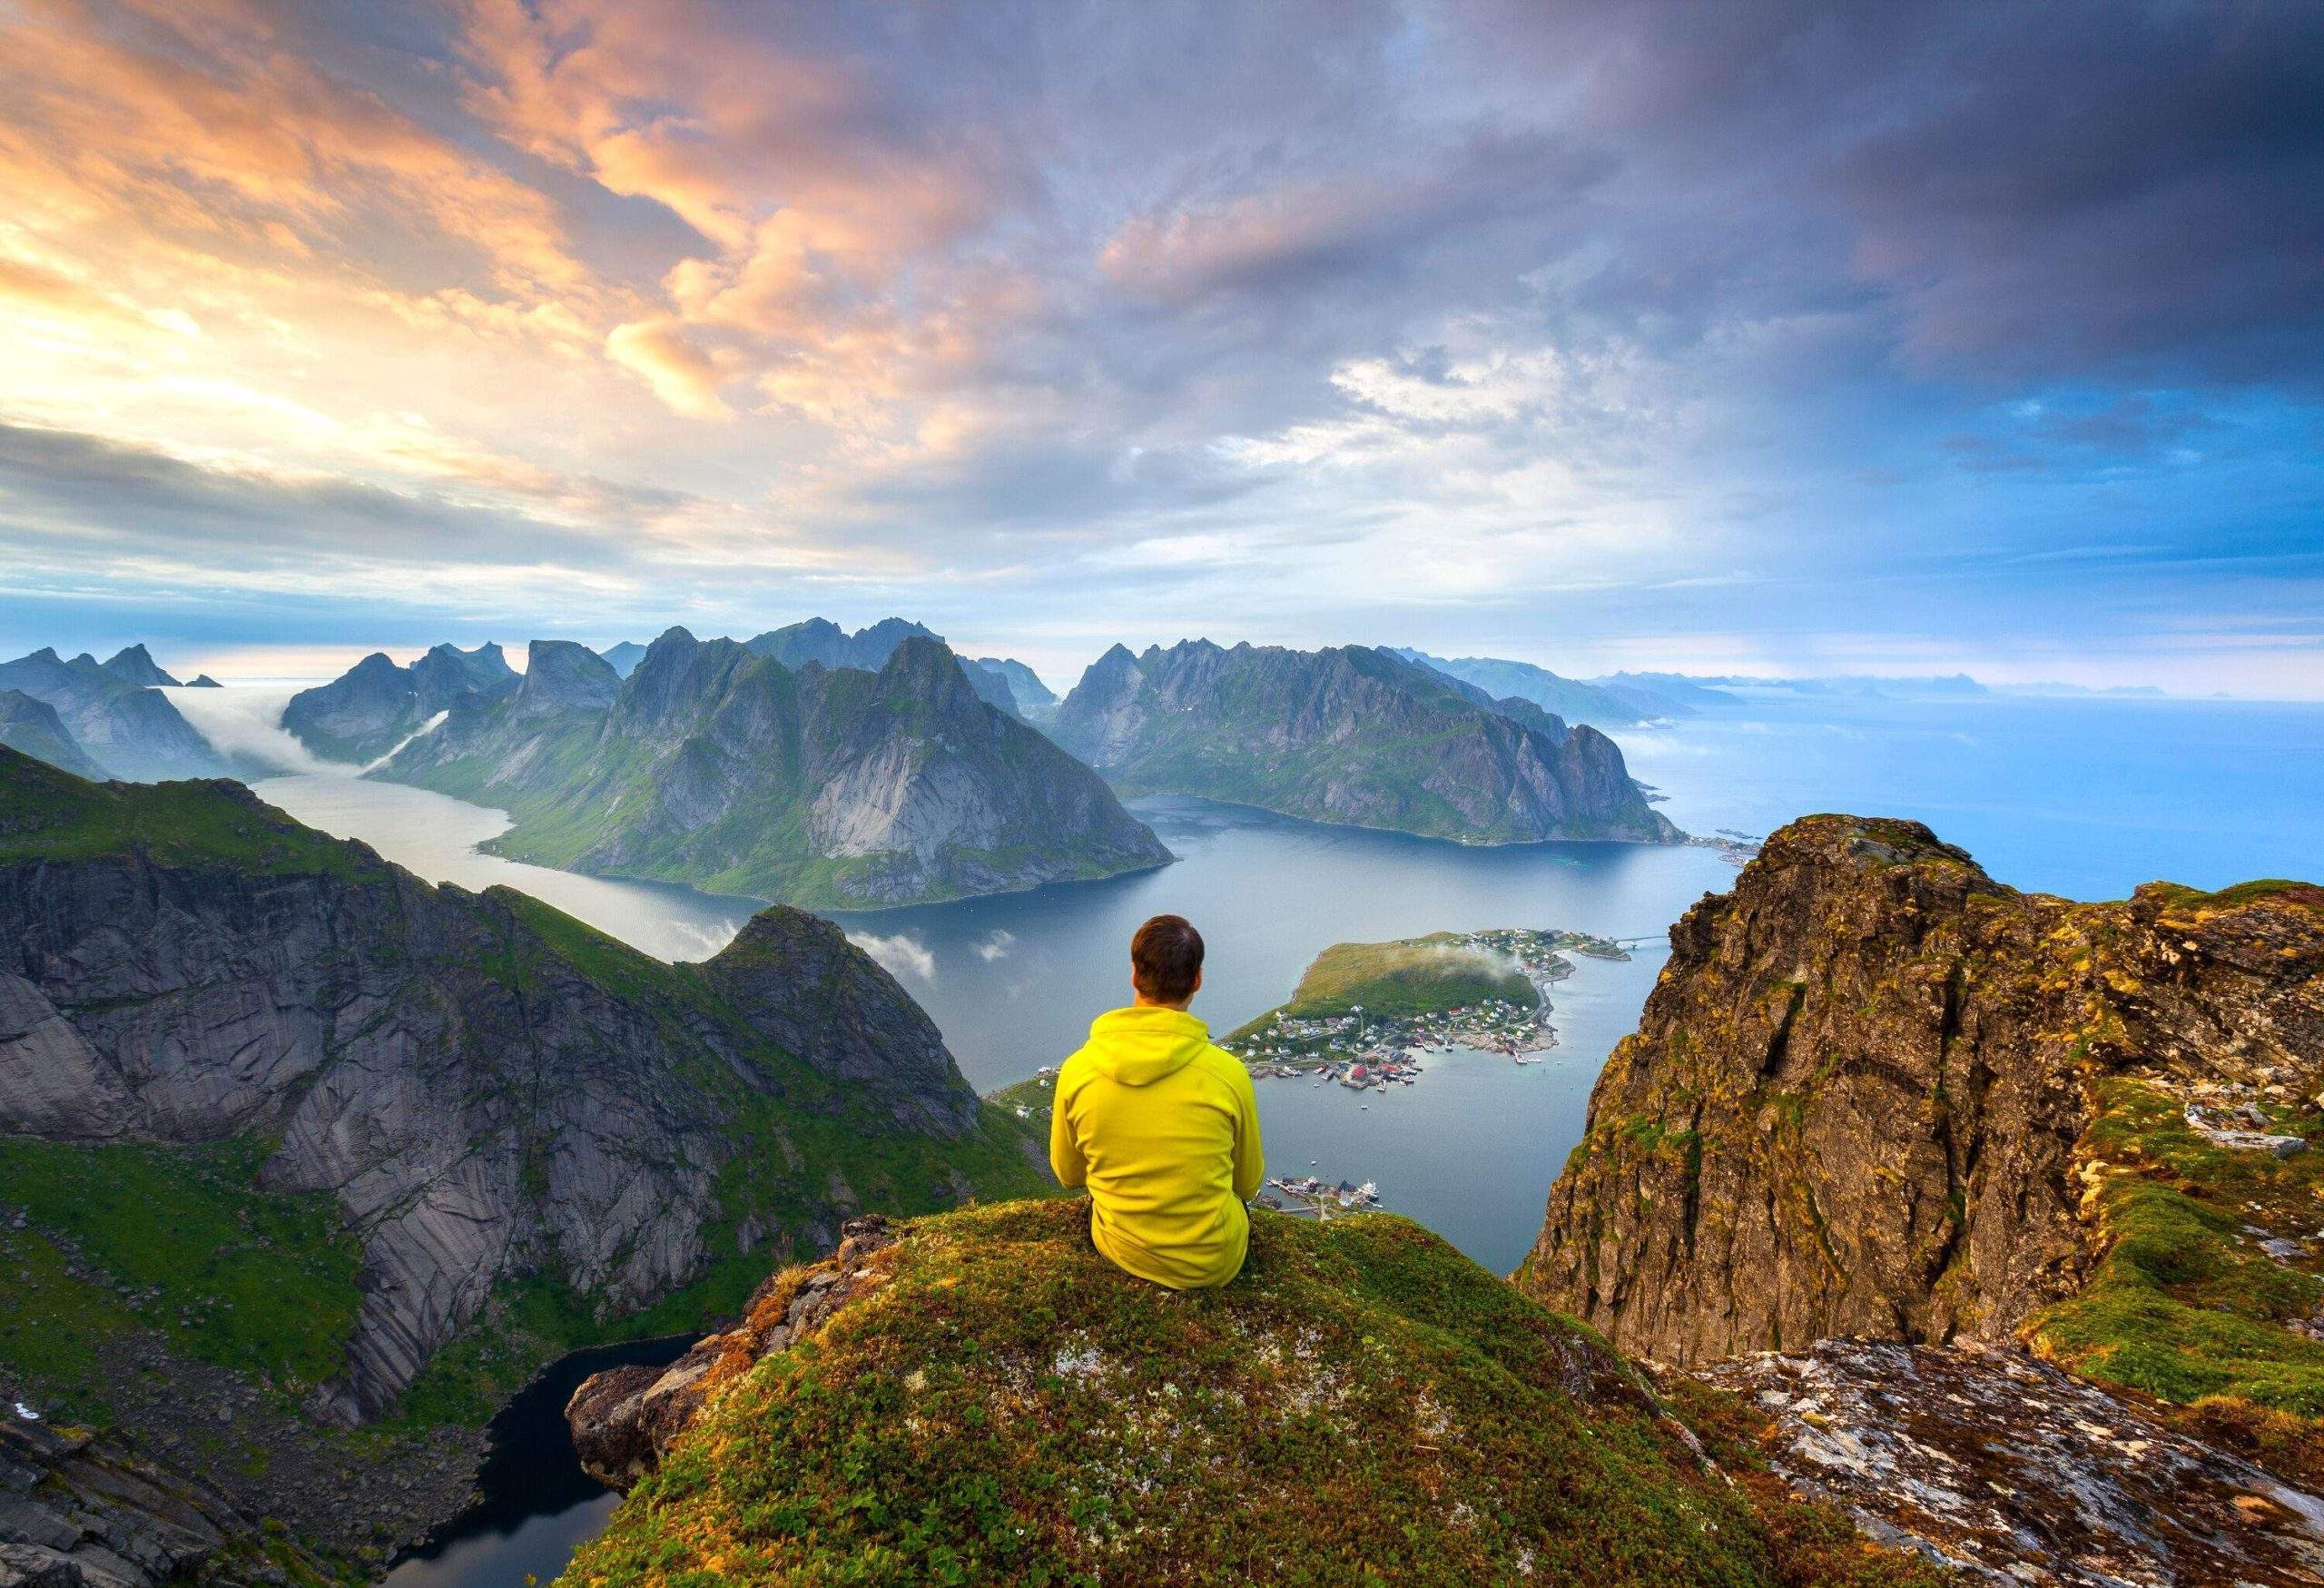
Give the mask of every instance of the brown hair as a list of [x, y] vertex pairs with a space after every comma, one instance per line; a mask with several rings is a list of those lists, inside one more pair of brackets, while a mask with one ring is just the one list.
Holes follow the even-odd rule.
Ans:
[[1172, 913], [1151, 917], [1137, 929], [1131, 942], [1131, 956], [1134, 986], [1146, 999], [1163, 1003], [1180, 1003], [1191, 997], [1204, 961], [1205, 949], [1201, 935], [1186, 918]]

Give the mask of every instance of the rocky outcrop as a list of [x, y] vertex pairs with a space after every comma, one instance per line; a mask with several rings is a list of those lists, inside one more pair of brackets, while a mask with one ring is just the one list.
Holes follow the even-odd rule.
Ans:
[[66, 662], [47, 647], [0, 666], [0, 691], [15, 690], [53, 708], [74, 744], [110, 776], [140, 780], [218, 775], [229, 770], [225, 762], [161, 693], [111, 670], [118, 664], [133, 670], [139, 657], [151, 666], [141, 647], [134, 647], [103, 665], [85, 653]]
[[399, 666], [383, 653], [372, 653], [332, 683], [302, 691], [292, 696], [282, 713], [281, 725], [319, 756], [364, 764], [389, 753], [455, 704], [475, 698], [497, 698], [514, 691], [519, 680], [497, 645], [487, 643], [466, 653], [440, 644], [408, 667]]
[[832, 1258], [774, 1275], [734, 1328], [706, 1337], [672, 1367], [615, 1370], [583, 1384], [567, 1406], [576, 1443], [591, 1470], [617, 1489], [658, 1474], [573, 1561], [568, 1581], [887, 1581], [1639, 1584], [1930, 1583], [1907, 1561], [1856, 1544], [1823, 1518], [1852, 1570], [1825, 1574], [1799, 1556], [1797, 1514], [1776, 1525], [1619, 1357], [1409, 1222], [1380, 1214], [1319, 1224], [1259, 1214], [1243, 1276], [1216, 1292], [1176, 1294], [1121, 1274], [1088, 1244], [1086, 1203], [1054, 1200], [977, 1208], [905, 1223], [853, 1223]]
[[318, 1408], [347, 1420], [389, 1408], [427, 1361], [516, 1276], [554, 1275], [610, 1319], [758, 1249], [825, 1247], [842, 1218], [875, 1193], [891, 1206], [941, 1206], [980, 1184], [1029, 1184], [1012, 1129], [979, 1106], [919, 1007], [830, 924], [783, 909], [761, 916], [730, 951], [699, 966], [673, 967], [638, 954], [517, 893], [430, 887], [363, 847], [305, 830], [235, 784], [91, 785], [3, 750], [0, 756], [0, 1129], [68, 1141], [273, 1139], [263, 1183], [335, 1196], [363, 1248], [361, 1310], [342, 1375]]
[[557, 641], [536, 641], [529, 646], [527, 671], [508, 704], [509, 715], [517, 721], [531, 721], [568, 713], [591, 713], [607, 710], [618, 692], [621, 676], [609, 663], [576, 643]]
[[655, 1469], [677, 1438], [689, 1427], [711, 1394], [763, 1357], [815, 1336], [841, 1310], [883, 1284], [892, 1263], [881, 1256], [900, 1238], [889, 1220], [873, 1214], [846, 1222], [837, 1249], [816, 1265], [772, 1276], [754, 1291], [736, 1328], [705, 1336], [667, 1367], [622, 1366], [594, 1376], [579, 1386], [566, 1406], [566, 1417], [584, 1470], [607, 1488], [625, 1493]]
[[537, 711], [528, 695], [458, 705], [439, 729], [412, 743], [378, 774], [510, 810], [516, 824], [493, 845], [511, 856], [576, 870], [687, 881], [708, 888], [829, 908], [868, 907], [998, 892], [1162, 864], [1169, 853], [1096, 776], [1025, 725], [985, 704], [952, 655], [933, 638], [905, 636], [876, 674], [811, 662], [796, 670], [728, 640], [702, 641], [673, 629], [608, 693], [610, 666], [537, 646], [533, 666], [567, 680]]
[[334, 1581], [323, 1565], [288, 1539], [273, 1537], [209, 1482], [162, 1469], [142, 1458], [120, 1435], [80, 1429], [54, 1429], [0, 1406], [0, 1584], [24, 1588], [160, 1588], [163, 1584], [201, 1583], [206, 1588], [243, 1588]]
[[1979, 1584], [2052, 1583], [2065, 1588], [2172, 1588], [2172, 1584], [2230, 1583], [2253, 1588], [2309, 1588], [2324, 1577], [2324, 1503], [2241, 1458], [2196, 1440], [2156, 1414], [2011, 1349], [1946, 1348], [1833, 1340], [1801, 1353], [1748, 1355], [1704, 1370], [1707, 1381], [1748, 1398], [1768, 1423], [1767, 1446], [1776, 1470], [1798, 1490], [1845, 1509], [1868, 1534], [1926, 1553]]
[[[1672, 929], [1672, 953], [1634, 1033], [1615, 1050], [1592, 1095], [1586, 1134], [1552, 1191], [1544, 1228], [1521, 1274], [1530, 1291], [1595, 1325], [1623, 1348], [1680, 1364], [1842, 1336], [1908, 1341], [2008, 1340], [2035, 1311], [2074, 1293], [2112, 1250], [2112, 1171], [2091, 1133], [2132, 1104], [2111, 1086], [2187, 1090], [2231, 1082], [2254, 1099], [2314, 1097], [2324, 1065], [2324, 890], [2270, 883], [2211, 896], [2154, 883], [2126, 902], [2087, 905], [2011, 891], [1918, 824], [1818, 815], [1775, 833], [1728, 895], [1705, 898]], [[2152, 1171], [2140, 1166], [2116, 1189], [2140, 1190]]]
[[79, 776], [102, 781], [106, 774], [78, 745], [53, 707], [16, 689], [0, 690], [0, 744]]
[[1502, 700], [1385, 651], [1353, 646], [1308, 653], [1241, 644], [1228, 650], [1198, 639], [1135, 656], [1118, 645], [1092, 665], [1059, 709], [1050, 733], [1126, 794], [1181, 793], [1240, 803], [1307, 818], [1489, 843], [1589, 838], [1675, 843], [1680, 834], [1646, 803], [1613, 743], [1592, 727], [1571, 727], [1527, 701]]

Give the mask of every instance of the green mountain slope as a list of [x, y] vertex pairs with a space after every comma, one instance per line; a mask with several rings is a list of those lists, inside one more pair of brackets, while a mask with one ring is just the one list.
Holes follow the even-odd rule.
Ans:
[[581, 871], [663, 878], [822, 908], [858, 908], [955, 897], [1104, 875], [1164, 863], [1169, 853], [1094, 774], [1027, 725], [984, 703], [954, 657], [936, 640], [907, 636], [877, 673], [811, 663], [795, 670], [730, 640], [699, 641], [675, 629], [659, 638], [626, 679], [579, 646], [537, 642], [525, 684], [505, 698], [461, 705], [439, 729], [410, 744], [379, 774], [510, 810], [516, 824], [493, 847], [514, 857]]
[[1050, 733], [1126, 794], [1179, 793], [1243, 803], [1294, 815], [1486, 843], [1588, 838], [1674, 842], [1678, 832], [1646, 804], [1612, 742], [1590, 727], [1572, 728], [1524, 700], [1494, 701], [1476, 688], [1384, 651], [1353, 646], [1311, 653], [1239, 645], [1228, 650], [1199, 639], [1134, 656], [1118, 645], [1089, 667], [1059, 710]]

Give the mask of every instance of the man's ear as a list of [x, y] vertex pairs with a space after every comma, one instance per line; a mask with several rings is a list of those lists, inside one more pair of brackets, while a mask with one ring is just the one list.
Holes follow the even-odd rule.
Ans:
[[1192, 985], [1189, 991], [1189, 1001], [1194, 994], [1199, 992], [1203, 985], [1203, 979], [1202, 972], [1198, 968], [1195, 975]]

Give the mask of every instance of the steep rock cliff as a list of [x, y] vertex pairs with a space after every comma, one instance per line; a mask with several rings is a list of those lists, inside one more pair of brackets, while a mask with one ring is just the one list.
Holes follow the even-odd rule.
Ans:
[[384, 1411], [508, 1283], [547, 1281], [605, 1320], [750, 1266], [753, 1249], [819, 1249], [860, 1205], [940, 1206], [975, 1188], [1032, 1183], [1017, 1127], [976, 1100], [918, 1006], [829, 924], [785, 909], [763, 912], [725, 952], [698, 966], [672, 966], [635, 952], [522, 894], [430, 887], [363, 847], [303, 829], [236, 784], [92, 785], [8, 751], [0, 754], [0, 1129], [74, 1143], [266, 1141], [261, 1188], [329, 1193], [361, 1245], [361, 1296], [340, 1368], [319, 1392], [317, 1411], [344, 1420]]
[[1310, 653], [1240, 644], [1229, 650], [1198, 639], [1135, 656], [1118, 645], [1092, 665], [1059, 709], [1050, 733], [1127, 794], [1182, 793], [1242, 803], [1308, 818], [1492, 843], [1574, 837], [1674, 842], [1677, 831], [1646, 804], [1612, 742], [1592, 728], [1568, 726], [1527, 701], [1493, 701], [1481, 690], [1389, 653], [1354, 646]]
[[1170, 855], [1096, 775], [1027, 725], [985, 704], [953, 656], [933, 638], [905, 636], [877, 673], [810, 663], [795, 670], [729, 640], [701, 641], [674, 629], [622, 680], [600, 659], [568, 656], [570, 679], [591, 678], [586, 699], [568, 687], [537, 711], [528, 693], [457, 707], [440, 729], [410, 744], [378, 774], [509, 809], [517, 823], [494, 846], [511, 856], [577, 870], [665, 878], [820, 907], [859, 908], [998, 892], [1162, 864]]
[[[2177, 1260], [2240, 1266], [2237, 1231], [2283, 1189], [2305, 1220], [2306, 1133], [2324, 1134], [2314, 1100], [2324, 1076], [2324, 890], [2264, 883], [2211, 896], [2153, 883], [2127, 902], [2083, 904], [2009, 890], [1918, 824], [1818, 815], [1777, 832], [1727, 895], [1705, 898], [1672, 929], [1673, 952], [1634, 1034], [1615, 1050], [1592, 1095], [1586, 1135], [1552, 1191], [1544, 1228], [1521, 1275], [1530, 1291], [1595, 1325], [1624, 1348], [1681, 1364], [1842, 1336], [1916, 1342], [2034, 1335], [2036, 1343], [2132, 1384], [2132, 1362], [2206, 1349], [2181, 1334], [2188, 1307], [2248, 1318], [2306, 1371], [2324, 1367], [2324, 1352], [2285, 1327], [2316, 1302], [2316, 1258], [2297, 1245], [2285, 1255], [2283, 1283], [2247, 1294], [2177, 1292], [2211, 1271], [2158, 1277], [2138, 1322], [2077, 1315], [2090, 1337], [2070, 1340], [2053, 1305], [2130, 1288], [2164, 1214], [2186, 1225], [2165, 1242]], [[2203, 1099], [2223, 1097], [2286, 1134], [2252, 1128], [2194, 1162]]]

